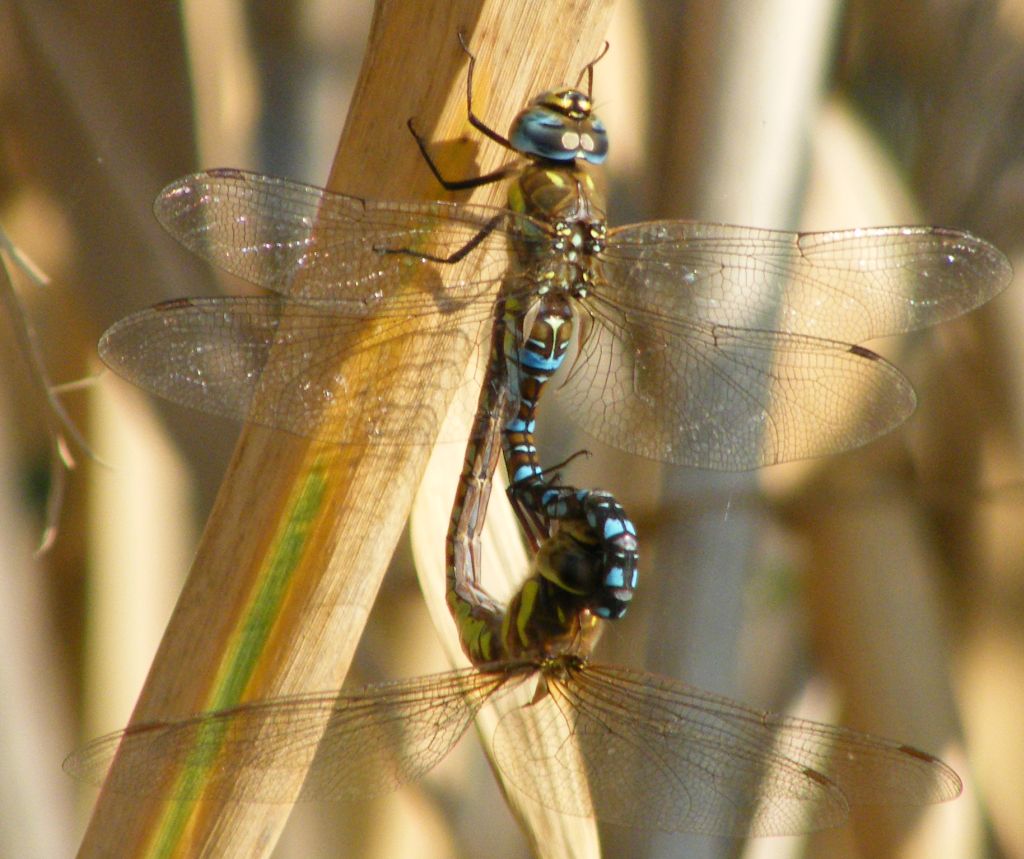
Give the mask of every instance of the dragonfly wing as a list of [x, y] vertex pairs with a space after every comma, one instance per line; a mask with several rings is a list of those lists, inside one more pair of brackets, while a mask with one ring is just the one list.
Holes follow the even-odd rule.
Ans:
[[913, 411], [917, 400], [909, 382], [895, 367], [863, 347], [768, 330], [739, 329], [684, 320], [673, 321], [637, 311], [626, 315], [595, 300], [588, 307], [598, 320], [582, 347], [564, 393], [579, 424], [605, 443], [641, 456], [693, 467], [736, 471], [843, 451], [866, 444], [902, 423]]
[[[333, 713], [303, 788], [302, 798], [316, 800], [366, 796], [390, 791], [427, 773], [448, 754], [491, 694], [508, 680], [508, 675], [482, 673], [474, 667], [369, 688], [363, 693], [346, 699], [346, 708]], [[353, 792], [352, 769], [358, 773], [360, 786]]]
[[[160, 396], [189, 407], [333, 442], [352, 443], [389, 440], [381, 434], [399, 431], [403, 442], [431, 443], [454, 391], [467, 380], [465, 357], [477, 346], [491, 309], [472, 306], [448, 315], [428, 330], [414, 320], [388, 317], [372, 320], [337, 314], [329, 307], [274, 298], [235, 298], [173, 300], [126, 317], [106, 331], [98, 344], [101, 357], [116, 373]], [[421, 367], [394, 355], [417, 355]]]
[[[522, 746], [522, 711], [510, 713], [501, 721], [495, 741], [499, 763], [510, 779], [544, 804], [570, 814], [595, 814], [599, 819], [627, 826], [731, 836], [797, 834], [843, 823], [852, 804], [922, 804], [947, 800], [959, 794], [962, 785], [954, 772], [934, 757], [894, 742], [832, 726], [760, 712], [667, 679], [626, 669], [588, 665], [561, 679], [550, 679], [540, 744]], [[566, 783], [530, 789], [530, 756], [558, 757], [566, 773]], [[570, 795], [565, 788], [589, 785], [589, 792]]]
[[411, 311], [437, 300], [436, 295], [409, 292], [409, 283], [426, 262], [415, 254], [447, 259], [489, 230], [472, 250], [473, 263], [444, 283], [445, 297], [493, 302], [497, 284], [508, 262], [504, 228], [525, 218], [496, 208], [435, 202], [411, 203], [369, 201], [282, 179], [231, 169], [222, 169], [187, 176], [166, 187], [156, 199], [155, 212], [162, 225], [189, 250], [213, 264], [248, 281], [287, 296], [374, 303]]
[[266, 700], [180, 720], [140, 724], [93, 741], [64, 760], [64, 769], [77, 779], [101, 785], [114, 792], [188, 800], [210, 798], [271, 803], [295, 801], [295, 777], [306, 772], [300, 800], [358, 799], [387, 793], [431, 770], [461, 737], [477, 710], [503, 678], [468, 669], [364, 688], [351, 694], [316, 694]]
[[887, 227], [813, 233], [801, 233], [682, 221], [662, 221], [630, 225], [613, 231], [601, 260], [612, 299], [627, 313], [637, 310], [674, 319], [702, 321], [725, 326], [768, 329], [854, 343], [880, 336], [918, 329], [958, 316], [988, 301], [1008, 285], [1013, 273], [1007, 258], [992, 245], [968, 233], [936, 227]]

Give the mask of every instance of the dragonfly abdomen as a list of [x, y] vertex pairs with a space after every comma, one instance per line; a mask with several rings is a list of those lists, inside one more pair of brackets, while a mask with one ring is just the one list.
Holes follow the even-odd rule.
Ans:
[[[548, 569], [558, 572], [557, 584], [566, 589], [587, 596], [586, 605], [594, 614], [603, 619], [619, 619], [626, 613], [638, 581], [638, 544], [635, 527], [622, 507], [610, 493], [600, 490], [571, 490], [567, 488], [546, 507], [550, 519], [558, 522], [559, 535], [578, 544], [584, 557], [596, 558], [589, 571], [586, 567], [576, 570], [565, 560], [559, 565], [548, 563]], [[574, 572], [590, 573], [590, 578], [581, 577], [576, 581], [571, 580]]]
[[504, 346], [507, 368], [507, 378], [512, 401], [518, 403], [517, 412], [503, 429], [503, 441], [511, 491], [515, 492], [514, 487], [529, 487], [545, 483], [534, 440], [537, 405], [544, 387], [549, 380], [562, 366], [573, 332], [573, 310], [567, 299], [559, 292], [542, 297], [533, 320], [527, 331], [522, 331], [523, 310], [517, 302], [510, 299], [506, 305]]
[[[593, 594], [589, 604], [596, 615], [609, 620], [624, 616], [637, 581], [637, 548], [635, 528], [621, 507], [609, 493], [581, 491], [559, 485], [545, 474], [537, 453], [534, 436], [538, 402], [545, 385], [562, 366], [574, 331], [574, 308], [565, 292], [552, 292], [541, 297], [538, 306], [525, 315], [516, 300], [510, 298], [506, 304], [504, 346], [507, 364], [507, 378], [512, 401], [519, 403], [515, 416], [504, 425], [502, 436], [511, 498], [536, 550], [542, 545], [556, 521], [594, 551], [593, 555], [602, 559], [602, 571], [593, 573], [584, 583], [561, 578], [556, 583], [572, 592]], [[530, 320], [528, 330], [522, 331], [524, 318]]]

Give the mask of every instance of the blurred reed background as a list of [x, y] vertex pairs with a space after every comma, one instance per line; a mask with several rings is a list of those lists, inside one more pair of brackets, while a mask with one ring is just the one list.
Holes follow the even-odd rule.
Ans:
[[[781, 708], [898, 738], [940, 754], [965, 777], [966, 795], [955, 803], [906, 815], [871, 811], [834, 833], [742, 843], [604, 828], [606, 855], [796, 857], [1024, 857], [1024, 731], [1024, 651], [1021, 295], [1015, 288], [970, 317], [882, 347], [914, 379], [922, 404], [907, 427], [862, 451], [749, 475], [718, 476], [665, 468], [607, 451], [588, 438], [551, 432], [563, 423], [550, 403], [544, 411], [548, 462], [584, 446], [595, 455], [572, 466], [571, 482], [613, 489], [637, 520], [644, 552], [636, 610], [607, 634], [601, 657], [665, 673], [759, 706]], [[624, 2], [596, 73], [595, 99], [612, 132], [610, 222], [681, 216], [784, 228], [819, 229], [885, 223], [939, 223], [976, 231], [1020, 262], [1024, 182], [1024, 2]], [[40, 337], [53, 383], [96, 374], [95, 340], [107, 325], [129, 311], [172, 297], [215, 293], [223, 285], [162, 232], [149, 212], [152, 199], [169, 180], [199, 167], [239, 166], [322, 184], [335, 148], [371, 18], [369, 2], [232, 3], [43, 3], [13, 0], [0, 8], [0, 226], [53, 280], [43, 289], [13, 268], [16, 293]], [[32, 554], [44, 527], [50, 424], [7, 326], [0, 391], [0, 576], [0, 856], [61, 856], [73, 853], [95, 793], [64, 778], [59, 761], [80, 740], [125, 723], [177, 593], [238, 429], [230, 424], [152, 401], [108, 374], [63, 400], [102, 463], [76, 450], [56, 543], [42, 557]], [[298, 807], [275, 856], [523, 856], [527, 851], [471, 738], [421, 784], [363, 807]], [[361, 648], [355, 681], [410, 675], [444, 668], [405, 550], [397, 555]]]

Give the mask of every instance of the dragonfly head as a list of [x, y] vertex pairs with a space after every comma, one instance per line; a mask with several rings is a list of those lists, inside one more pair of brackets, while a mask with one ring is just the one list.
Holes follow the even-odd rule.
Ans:
[[592, 103], [589, 95], [574, 89], [546, 91], [535, 98], [514, 120], [509, 135], [509, 141], [515, 150], [525, 155], [561, 162], [568, 162], [581, 159], [597, 165], [606, 159], [608, 148], [607, 131], [602, 121], [592, 113]]

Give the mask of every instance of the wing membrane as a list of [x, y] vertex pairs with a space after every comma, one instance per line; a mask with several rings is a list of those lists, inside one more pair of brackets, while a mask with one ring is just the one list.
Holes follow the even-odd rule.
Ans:
[[466, 380], [466, 354], [472, 355], [490, 319], [471, 316], [471, 311], [454, 313], [427, 329], [412, 321], [390, 317], [373, 322], [332, 312], [332, 308], [270, 298], [214, 298], [171, 301], [132, 315], [111, 326], [98, 343], [100, 355], [119, 375], [152, 392], [181, 405], [336, 443], [388, 442], [399, 436], [408, 443], [432, 443], [453, 393], [464, 383], [479, 387], [479, 380]]
[[767, 329], [853, 343], [921, 328], [958, 316], [988, 301], [1008, 285], [1013, 273], [1005, 256], [987, 242], [965, 232], [933, 227], [885, 227], [814, 233], [800, 233], [683, 221], [658, 221], [615, 228], [602, 259], [609, 297], [627, 313], [636, 310], [649, 315], [729, 326]]
[[638, 311], [623, 315], [615, 308], [598, 305], [592, 308], [599, 324], [593, 325], [564, 391], [575, 419], [589, 432], [609, 444], [638, 455], [678, 464], [720, 470], [741, 470], [844, 451], [868, 443], [902, 423], [913, 411], [917, 400], [910, 382], [895, 367], [863, 347], [768, 330], [739, 329], [684, 320], [672, 321]]
[[[566, 392], [573, 413], [586, 430], [615, 447], [654, 459], [711, 469], [740, 470], [854, 449], [893, 429], [912, 412], [916, 400], [907, 378], [871, 352], [848, 344], [937, 323], [974, 308], [1005, 287], [1012, 272], [1000, 251], [968, 233], [929, 227], [896, 227], [804, 234], [713, 224], [663, 220], [612, 229], [590, 297], [579, 302], [582, 315], [594, 319]], [[167, 187], [157, 200], [156, 214], [169, 231], [198, 256], [290, 300], [288, 309], [258, 301], [173, 302], [125, 319], [103, 336], [100, 353], [118, 372], [156, 393], [189, 406], [335, 442], [430, 443], [468, 355], [481, 360], [500, 283], [526, 307], [540, 286], [508, 266], [509, 241], [517, 243], [520, 258], [543, 258], [546, 225], [507, 210], [458, 204], [372, 202], [280, 179], [230, 169], [188, 176]], [[458, 266], [436, 263], [463, 253]], [[331, 407], [344, 398], [348, 416]]]
[[[589, 665], [572, 671], [566, 679], [549, 679], [549, 695], [530, 709], [543, 705], [543, 738], [539, 746], [523, 747], [522, 715], [514, 711], [502, 718], [495, 741], [498, 763], [514, 783], [545, 804], [569, 814], [590, 815], [626, 826], [733, 836], [796, 834], [843, 823], [851, 805], [925, 804], [951, 799], [961, 793], [960, 779], [946, 765], [926, 753], [881, 738], [828, 725], [757, 711], [674, 681], [623, 668]], [[528, 776], [534, 757], [558, 758], [566, 777], [539, 790]], [[589, 794], [577, 789], [585, 780]]]
[[269, 803], [294, 802], [294, 775], [306, 773], [300, 800], [359, 799], [386, 793], [422, 776], [442, 759], [463, 734], [478, 709], [505, 677], [467, 669], [363, 688], [351, 694], [314, 694], [256, 702], [180, 720], [141, 724], [95, 740], [65, 760], [64, 768], [69, 774], [118, 793], [160, 796], [177, 799], [215, 798]]
[[424, 257], [445, 258], [461, 251], [484, 230], [489, 231], [473, 251], [473, 267], [444, 281], [443, 295], [465, 303], [474, 297], [493, 303], [497, 284], [506, 268], [506, 227], [528, 220], [502, 209], [439, 202], [413, 203], [369, 201], [286, 180], [237, 170], [217, 170], [186, 176], [165, 188], [156, 201], [155, 212], [162, 225], [187, 248], [209, 262], [252, 283], [292, 298], [329, 299], [349, 306], [382, 305], [384, 313], [399, 308], [406, 313], [431, 304], [431, 296], [409, 295], [410, 273], [424, 267]]

